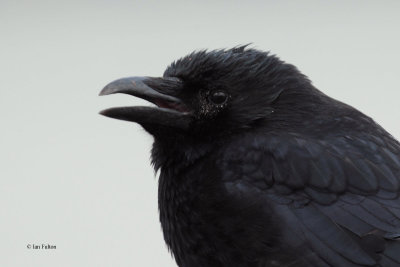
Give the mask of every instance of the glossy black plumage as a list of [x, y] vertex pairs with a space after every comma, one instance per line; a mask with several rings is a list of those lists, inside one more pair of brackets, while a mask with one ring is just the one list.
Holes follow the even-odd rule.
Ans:
[[[330, 98], [313, 87], [310, 81], [294, 67], [265, 52], [239, 47], [233, 49], [195, 52], [175, 62], [167, 68], [163, 78], [128, 78], [128, 81], [144, 81], [140, 86], [133, 82], [130, 94], [137, 95], [138, 89], [147, 86], [162, 94], [173, 97], [170, 103], [158, 98], [144, 97], [161, 108], [137, 108], [103, 110], [104, 115], [140, 123], [154, 138], [152, 160], [155, 168], [160, 170], [159, 187], [159, 200], [160, 218], [166, 242], [180, 267], [231, 266], [400, 266], [400, 244], [397, 240], [400, 235], [400, 144], [388, 133], [370, 118], [350, 106]], [[211, 96], [216, 92], [217, 99], [220, 103], [213, 103]]]

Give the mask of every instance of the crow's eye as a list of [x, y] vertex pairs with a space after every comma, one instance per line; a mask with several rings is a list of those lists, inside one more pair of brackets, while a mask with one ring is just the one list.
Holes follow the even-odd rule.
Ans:
[[218, 90], [218, 91], [211, 92], [209, 99], [215, 104], [219, 105], [223, 104], [227, 101], [228, 97], [228, 95], [223, 91]]

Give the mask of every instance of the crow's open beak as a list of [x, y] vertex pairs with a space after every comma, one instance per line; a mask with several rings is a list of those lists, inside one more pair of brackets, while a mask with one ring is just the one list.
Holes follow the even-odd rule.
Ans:
[[122, 93], [132, 95], [154, 103], [158, 107], [131, 106], [133, 107], [117, 107], [104, 110], [99, 113], [103, 115], [112, 118], [135, 122], [144, 126], [151, 125], [156, 125], [182, 129], [187, 129], [191, 120], [190, 109], [176, 96], [182, 87], [182, 83], [179, 79], [171, 78], [132, 77], [115, 80], [102, 89], [99, 95], [107, 95], [117, 93]]

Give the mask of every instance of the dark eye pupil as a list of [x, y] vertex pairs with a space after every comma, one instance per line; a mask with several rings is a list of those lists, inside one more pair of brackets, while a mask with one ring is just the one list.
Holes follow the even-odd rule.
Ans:
[[217, 91], [212, 93], [210, 98], [213, 103], [218, 104], [222, 104], [227, 100], [227, 96], [225, 92], [219, 91]]

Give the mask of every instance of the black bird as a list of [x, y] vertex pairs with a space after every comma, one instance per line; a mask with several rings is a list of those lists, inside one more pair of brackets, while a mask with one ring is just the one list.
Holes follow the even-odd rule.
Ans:
[[400, 266], [400, 145], [393, 137], [369, 117], [352, 107], [329, 97], [314, 87], [308, 78], [291, 65], [268, 53], [242, 46], [231, 49], [194, 52], [172, 63], [166, 70], [162, 78], [136, 77], [119, 79], [107, 85], [100, 94], [126, 93], [153, 102], [157, 107], [127, 107], [106, 109], [100, 113], [106, 116], [138, 123], [153, 136], [152, 163], [156, 170], [160, 170], [159, 185], [159, 204], [160, 218], [165, 240], [179, 267], [328, 266]]

